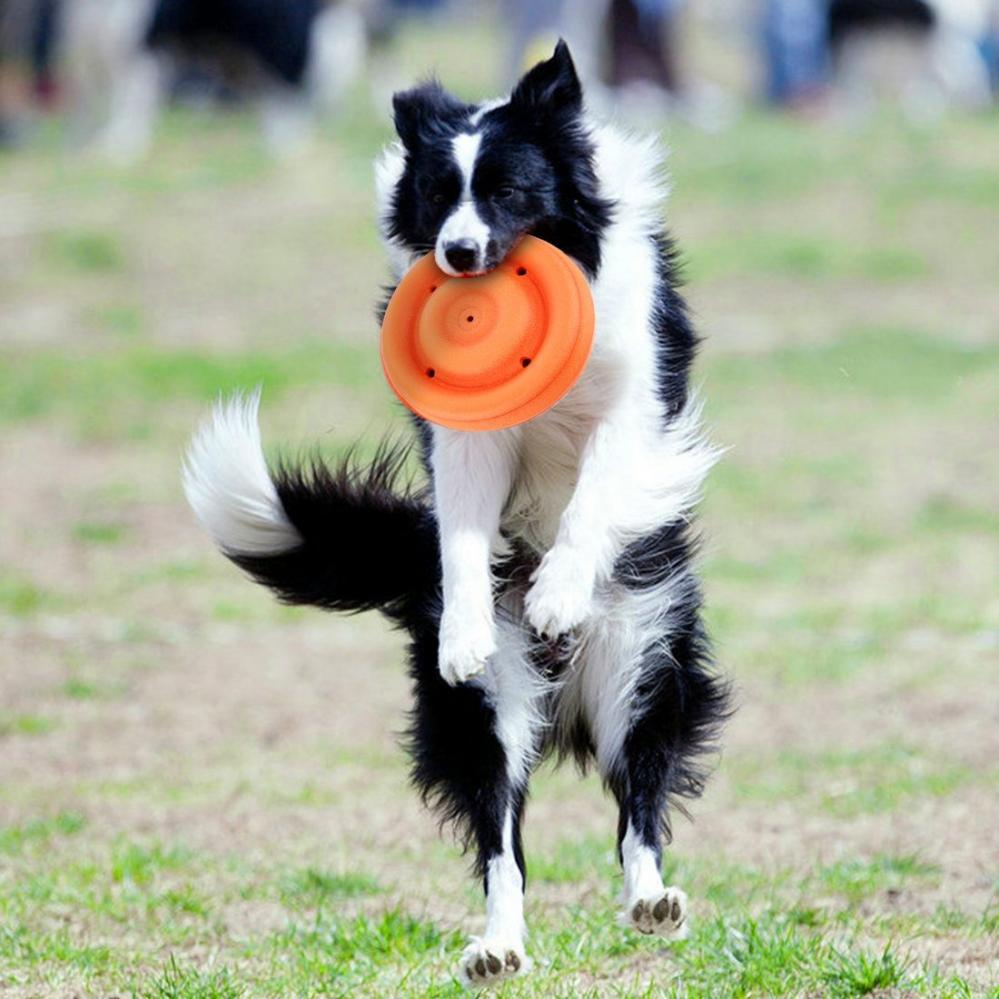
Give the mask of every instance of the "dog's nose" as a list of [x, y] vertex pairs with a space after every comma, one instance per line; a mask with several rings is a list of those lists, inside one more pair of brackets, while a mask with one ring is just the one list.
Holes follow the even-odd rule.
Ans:
[[478, 266], [479, 251], [477, 243], [469, 238], [446, 243], [444, 250], [444, 254], [447, 261], [457, 272], [463, 273], [476, 270]]

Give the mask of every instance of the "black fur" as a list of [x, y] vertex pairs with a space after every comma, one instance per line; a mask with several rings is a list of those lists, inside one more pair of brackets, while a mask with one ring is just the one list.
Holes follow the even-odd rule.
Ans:
[[488, 860], [502, 851], [501, 836], [504, 812], [512, 798], [515, 811], [514, 850], [522, 875], [525, 870], [519, 825], [527, 789], [512, 786], [506, 776], [506, 755], [494, 732], [495, 712], [480, 687], [469, 685], [449, 686], [442, 678], [437, 667], [437, 639], [436, 620], [427, 620], [428, 628], [418, 630], [410, 647], [410, 671], [415, 697], [406, 734], [406, 745], [412, 761], [411, 776], [424, 801], [435, 808], [442, 822], [452, 824], [467, 847], [474, 846], [476, 872], [483, 877]]
[[658, 286], [653, 320], [657, 352], [657, 379], [660, 397], [665, 407], [667, 422], [679, 414], [687, 404], [689, 385], [689, 375], [699, 344], [699, 338], [693, 330], [686, 304], [679, 290], [680, 279], [678, 254], [672, 241], [665, 233], [656, 233], [652, 238], [656, 247], [658, 266]]
[[320, 0], [157, 0], [148, 29], [146, 41], [149, 46], [178, 46], [185, 49], [216, 44], [221, 40], [230, 43], [251, 54], [276, 77], [293, 86], [301, 85], [306, 70], [312, 26], [321, 9]]
[[[409, 448], [382, 446], [366, 468], [349, 456], [333, 469], [317, 457], [301, 467], [285, 465], [276, 469], [275, 483], [283, 508], [303, 539], [300, 546], [272, 557], [229, 554], [231, 559], [261, 583], [270, 587], [286, 603], [311, 605], [334, 611], [351, 612], [378, 609], [403, 626], [421, 621], [436, 597], [440, 574], [436, 521], [423, 498], [399, 482]], [[380, 555], [373, 558], [373, 544]]]
[[937, 21], [936, 13], [931, 5], [923, 0], [830, 0], [828, 19], [828, 30], [831, 43], [835, 49], [849, 36], [856, 32], [879, 27], [906, 27], [915, 31], [928, 32]]
[[[553, 57], [529, 72], [514, 90], [510, 102], [485, 113], [478, 125], [483, 137], [472, 189], [478, 215], [490, 229], [490, 242], [480, 269], [493, 268], [526, 232], [544, 238], [575, 258], [592, 278], [600, 266], [600, 234], [611, 217], [612, 205], [600, 196], [593, 164], [593, 148], [582, 122], [582, 92], [568, 49], [561, 42]], [[394, 198], [387, 234], [416, 253], [432, 250], [443, 222], [454, 209], [461, 194], [461, 177], [452, 157], [451, 143], [458, 134], [472, 131], [471, 119], [477, 109], [447, 94], [435, 81], [395, 96], [394, 104], [396, 127], [407, 153], [406, 167]]]

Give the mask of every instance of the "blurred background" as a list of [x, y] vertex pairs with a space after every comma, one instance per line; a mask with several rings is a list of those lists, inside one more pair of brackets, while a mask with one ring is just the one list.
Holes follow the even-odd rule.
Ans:
[[389, 276], [375, 235], [371, 159], [390, 137], [389, 95], [431, 72], [468, 99], [499, 94], [562, 33], [571, 42], [595, 112], [661, 135], [671, 148], [668, 222], [682, 249], [689, 294], [705, 343], [697, 374], [713, 439], [730, 449], [711, 477], [704, 505], [706, 586], [711, 627], [740, 701], [715, 778], [692, 823], [678, 816], [666, 871], [694, 900], [692, 939], [670, 949], [615, 926], [614, 812], [594, 778], [542, 768], [526, 820], [533, 977], [503, 993], [528, 996], [994, 995], [999, 977], [999, 706], [995, 671], [999, 658], [999, 135], [996, 6], [986, 0], [542, 0], [526, 4], [269, 0], [0, 0], [0, 992], [5, 996], [457, 996], [450, 971], [465, 931], [481, 929], [481, 897], [455, 847], [410, 792], [398, 740], [408, 701], [399, 639], [372, 616], [346, 620], [279, 606], [214, 553], [182, 501], [178, 471], [185, 440], [218, 394], [262, 383], [265, 441], [337, 453], [406, 423], [381, 379], [373, 306]]

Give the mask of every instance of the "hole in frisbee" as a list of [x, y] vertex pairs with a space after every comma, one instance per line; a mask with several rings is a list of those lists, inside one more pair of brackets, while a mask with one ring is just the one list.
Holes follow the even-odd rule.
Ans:
[[531, 358], [527, 357], [522, 357], [520, 361], [522, 367], [527, 368], [531, 363]]
[[528, 272], [526, 268], [522, 266], [517, 268], [516, 273], [519, 276], [526, 276]]
[[470, 323], [474, 322], [474, 316], [470, 315], [469, 315], [467, 316], [466, 317], [466, 322]]
[[435, 378], [436, 372], [434, 368], [427, 368], [426, 373], [427, 377], [431, 378]]

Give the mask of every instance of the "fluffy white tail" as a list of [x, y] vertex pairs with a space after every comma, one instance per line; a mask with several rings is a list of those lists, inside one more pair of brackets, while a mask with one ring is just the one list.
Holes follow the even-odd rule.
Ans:
[[224, 553], [231, 555], [273, 555], [293, 549], [303, 540], [284, 510], [264, 458], [257, 416], [261, 392], [257, 391], [247, 396], [237, 395], [217, 403], [210, 418], [205, 421], [192, 439], [184, 461], [183, 484], [187, 499], [201, 524]]

